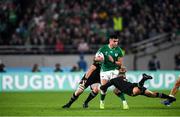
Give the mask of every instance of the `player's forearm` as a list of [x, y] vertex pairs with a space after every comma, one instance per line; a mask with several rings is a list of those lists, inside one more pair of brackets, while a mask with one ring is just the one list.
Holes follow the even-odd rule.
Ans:
[[114, 63], [119, 66], [122, 66], [123, 65], [121, 61], [115, 61]]
[[122, 58], [118, 58], [118, 60], [114, 62], [114, 63], [120, 67], [123, 65], [123, 58], [121, 57]]
[[88, 79], [92, 73], [96, 68], [97, 67], [93, 65], [92, 64], [86, 73], [85, 78]]

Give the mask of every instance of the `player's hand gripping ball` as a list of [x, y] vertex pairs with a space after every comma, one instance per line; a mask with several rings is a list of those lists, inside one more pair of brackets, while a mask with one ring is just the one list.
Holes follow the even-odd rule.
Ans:
[[103, 61], [104, 59], [104, 54], [101, 52], [97, 52], [99, 53], [96, 53], [95, 57], [97, 61]]

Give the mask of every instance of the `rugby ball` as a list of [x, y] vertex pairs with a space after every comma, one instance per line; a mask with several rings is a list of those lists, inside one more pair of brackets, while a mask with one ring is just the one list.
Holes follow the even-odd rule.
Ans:
[[104, 54], [101, 52], [97, 52], [95, 56], [96, 58], [99, 57], [97, 58], [102, 58], [103, 61], [104, 59]]

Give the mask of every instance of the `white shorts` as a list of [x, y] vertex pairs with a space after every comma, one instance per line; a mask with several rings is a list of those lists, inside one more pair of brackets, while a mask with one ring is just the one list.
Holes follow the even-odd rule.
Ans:
[[100, 72], [100, 77], [102, 81], [102, 79], [109, 80], [110, 80], [117, 77], [119, 74], [119, 70], [115, 69], [117, 70], [113, 70], [102, 72]]

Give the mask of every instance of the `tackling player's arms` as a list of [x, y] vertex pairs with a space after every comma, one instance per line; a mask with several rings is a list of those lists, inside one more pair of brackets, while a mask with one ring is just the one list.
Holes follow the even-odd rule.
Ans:
[[92, 64], [88, 70], [85, 75], [85, 79], [86, 77], [88, 79], [94, 70], [96, 70], [96, 66]]

